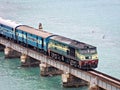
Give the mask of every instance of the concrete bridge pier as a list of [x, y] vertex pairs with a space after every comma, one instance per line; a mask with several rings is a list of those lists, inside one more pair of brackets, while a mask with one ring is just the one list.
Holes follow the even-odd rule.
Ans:
[[87, 85], [89, 84], [85, 81], [81, 79], [74, 76], [67, 72], [66, 71], [63, 75], [62, 73], [62, 82], [64, 87], [78, 87]]
[[106, 89], [101, 88], [94, 84], [95, 85], [90, 85], [89, 88], [89, 90], [104, 90]]
[[97, 86], [95, 86], [88, 89], [91, 90], [106, 90]]
[[46, 62], [41, 62], [40, 66], [39, 64], [40, 68], [40, 72], [41, 76], [49, 76], [60, 75], [64, 72], [52, 66], [49, 66], [51, 65], [44, 63]]
[[16, 58], [20, 57], [21, 53], [18, 52], [8, 47], [5, 47], [4, 51], [5, 57], [6, 58]]
[[0, 51], [4, 51], [5, 46], [4, 46], [0, 44]]
[[97, 85], [93, 84], [89, 86], [89, 90], [100, 90]]
[[20, 58], [21, 62], [21, 66], [26, 67], [34, 67], [39, 66], [40, 63], [41, 62], [28, 56], [24, 54], [22, 54]]
[[102, 88], [101, 89], [98, 85], [97, 87], [98, 80], [97, 82], [97, 77], [93, 77], [95, 78], [91, 78], [91, 80], [89, 84], [89, 90], [106, 90]]

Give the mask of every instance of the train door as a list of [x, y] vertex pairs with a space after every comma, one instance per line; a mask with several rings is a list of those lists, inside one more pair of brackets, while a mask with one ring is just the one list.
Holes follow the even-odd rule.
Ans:
[[18, 30], [16, 30], [15, 33], [15, 38], [18, 43]]
[[75, 57], [75, 48], [71, 47], [69, 47], [70, 52], [69, 53], [70, 56]]
[[42, 50], [44, 47], [44, 42], [43, 38], [41, 38], [42, 42], [41, 45], [42, 43]]

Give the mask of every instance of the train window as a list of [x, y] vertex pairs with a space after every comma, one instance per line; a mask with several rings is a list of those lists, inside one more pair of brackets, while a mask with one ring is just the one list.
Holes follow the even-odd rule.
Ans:
[[80, 52], [81, 54], [85, 54], [88, 53], [88, 50], [81, 50]]
[[96, 50], [92, 49], [91, 51], [90, 49], [90, 53], [96, 53]]
[[96, 53], [96, 49], [83, 49], [85, 50], [81, 50], [80, 53], [83, 54], [92, 53], [90, 54], [95, 53]]

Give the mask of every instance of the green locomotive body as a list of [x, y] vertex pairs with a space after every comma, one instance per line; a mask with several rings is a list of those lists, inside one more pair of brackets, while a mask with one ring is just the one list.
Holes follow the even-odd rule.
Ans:
[[56, 35], [58, 36], [54, 36], [50, 38], [48, 46], [48, 51], [50, 56], [54, 58], [65, 62], [68, 63], [73, 66], [76, 67], [83, 69], [87, 69], [96, 68], [98, 64], [98, 57], [96, 47], [95, 47], [91, 45], [86, 44], [81, 42], [79, 42], [75, 40], [70, 39], [65, 37], [60, 36]]

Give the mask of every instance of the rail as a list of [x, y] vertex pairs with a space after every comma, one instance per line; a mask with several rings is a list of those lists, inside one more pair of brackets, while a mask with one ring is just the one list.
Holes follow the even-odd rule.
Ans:
[[120, 80], [116, 78], [101, 72], [94, 70], [91, 71], [89, 71], [89, 73], [98, 77], [99, 78], [103, 77], [102, 78], [102, 80], [106, 80], [105, 81], [113, 83], [115, 86], [119, 86], [120, 89]]

